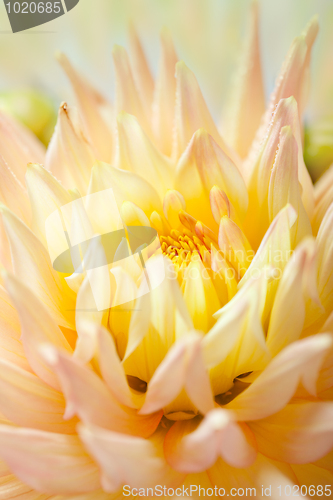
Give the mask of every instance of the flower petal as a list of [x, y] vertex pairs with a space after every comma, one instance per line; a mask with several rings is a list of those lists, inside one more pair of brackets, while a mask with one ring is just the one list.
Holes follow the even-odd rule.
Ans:
[[86, 193], [90, 177], [91, 169], [96, 160], [102, 159], [94, 149], [90, 142], [83, 133], [82, 126], [78, 113], [76, 109], [68, 106], [66, 103], [62, 103], [59, 109], [58, 119], [55, 131], [48, 147], [45, 160], [45, 168], [48, 170], [62, 182], [66, 188], [78, 188], [82, 195]]
[[[101, 480], [103, 489], [109, 492], [114, 492], [123, 485], [128, 485], [132, 488], [153, 487], [157, 484], [164, 484], [166, 474], [169, 472], [164, 460], [158, 453], [154, 444], [153, 437], [149, 440], [117, 433], [94, 426], [80, 425], [79, 430], [80, 436], [88, 450], [94, 457], [101, 468], [102, 472]], [[173, 476], [179, 476], [173, 472]]]
[[73, 299], [69, 293], [66, 285], [59, 277], [57, 273], [53, 270], [47, 250], [27, 226], [5, 207], [1, 207], [1, 212], [11, 249], [14, 273], [22, 282], [27, 283], [29, 287], [47, 307], [49, 311], [60, 325], [70, 328], [73, 324], [73, 311], [70, 311]]
[[131, 50], [133, 74], [136, 86], [140, 94], [141, 99], [146, 110], [150, 110], [152, 106], [154, 87], [154, 81], [150, 71], [146, 57], [139, 37], [133, 24], [132, 24], [129, 31], [130, 37], [130, 48]]
[[265, 455], [275, 460], [291, 463], [305, 464], [320, 459], [332, 449], [333, 443], [333, 403], [307, 402], [299, 404], [290, 404], [277, 413], [267, 418], [249, 424], [255, 435], [258, 446], [258, 450]]
[[15, 475], [25, 483], [29, 485], [39, 492], [53, 494], [72, 494], [89, 492], [99, 487], [99, 474], [97, 466], [88, 455], [77, 436], [66, 435], [31, 429], [17, 428], [10, 426], [0, 425], [0, 455], [6, 462]]
[[157, 150], [145, 133], [141, 127], [137, 119], [132, 115], [122, 112], [117, 116], [118, 134], [118, 146], [117, 167], [121, 169], [133, 172], [138, 175], [146, 177], [161, 197], [162, 197], [167, 190], [173, 186], [172, 178], [171, 161]]
[[0, 202], [4, 203], [7, 207], [11, 210], [21, 219], [27, 223], [30, 223], [31, 211], [25, 187], [21, 183], [1, 155], [0, 156]]
[[[206, 413], [212, 409], [214, 405], [209, 379], [204, 366], [201, 347], [201, 336], [192, 334], [179, 341], [170, 349], [165, 358], [156, 370], [148, 386], [145, 402], [140, 411], [143, 414], [147, 414], [169, 405], [180, 393], [184, 387], [188, 395], [191, 400], [202, 413]], [[177, 413], [174, 407], [171, 413]]]
[[34, 162], [43, 163], [45, 154], [45, 148], [31, 131], [23, 125], [7, 115], [1, 112], [0, 115], [0, 147], [1, 155], [6, 163], [20, 182], [24, 185], [24, 177], [26, 170], [27, 163]]
[[89, 84], [73, 67], [70, 62], [64, 54], [58, 53], [57, 58], [63, 69], [67, 75], [71, 83], [76, 96], [78, 106], [85, 130], [89, 138], [98, 154], [99, 159], [107, 162], [111, 160], [114, 140], [109, 124], [105, 121], [104, 116], [107, 112], [111, 115], [111, 106], [98, 91]]
[[209, 130], [199, 129], [186, 141], [185, 148], [190, 140], [190, 143], [178, 163], [176, 172], [175, 187], [184, 196], [187, 208], [191, 215], [211, 227], [215, 228], [215, 222], [211, 213], [209, 198], [209, 192], [215, 184], [224, 191], [234, 207], [237, 214], [242, 220], [247, 209], [248, 197], [245, 183], [239, 171], [234, 163], [216, 141], [213, 134], [209, 135]]
[[329, 335], [321, 334], [316, 335], [316, 336], [294, 342], [279, 353], [249, 387], [225, 407], [236, 413], [238, 419], [250, 421], [264, 418], [277, 412], [283, 408], [293, 396], [300, 381], [310, 394], [314, 395], [316, 391], [316, 383], [320, 369], [323, 363], [326, 354], [331, 347], [332, 340]]
[[147, 437], [154, 432], [161, 418], [161, 413], [157, 413], [147, 416], [138, 415], [136, 411], [125, 407], [118, 403], [102, 380], [90, 369], [80, 362], [61, 353], [50, 347], [46, 346], [43, 350], [44, 357], [57, 374], [59, 378], [67, 403], [65, 417], [70, 418], [76, 413], [84, 423], [89, 424], [98, 425], [107, 429], [132, 435], [136, 435]]
[[135, 116], [146, 133], [151, 137], [151, 127], [149, 120], [145, 111], [143, 103], [135, 85], [133, 75], [131, 70], [128, 56], [125, 49], [121, 46], [115, 45], [113, 49], [113, 56], [116, 78], [116, 113], [125, 112]]
[[333, 164], [319, 179], [314, 185], [315, 199], [315, 210], [313, 215], [312, 224], [314, 234], [317, 234], [321, 223], [329, 207], [333, 201]]
[[198, 426], [196, 420], [186, 421], [179, 421], [174, 424], [168, 432], [165, 439], [164, 448], [167, 461], [172, 467], [181, 472], [191, 473], [195, 473], [203, 471], [214, 465], [219, 456], [222, 456], [225, 461], [231, 465], [237, 467], [247, 467], [251, 465], [256, 457], [255, 442], [248, 428], [246, 436], [238, 424], [233, 421], [232, 413], [221, 409], [214, 409], [208, 413]]
[[2, 413], [12, 422], [20, 426], [65, 434], [75, 434], [75, 429], [77, 422], [75, 418], [70, 421], [64, 421], [63, 416], [65, 409], [65, 401], [63, 395], [51, 388], [36, 376], [24, 370], [5, 360], [0, 360], [0, 408]]
[[265, 110], [265, 98], [260, 57], [259, 38], [259, 27], [258, 2], [254, 1], [251, 6], [250, 21], [249, 30], [242, 56], [237, 83], [234, 87], [230, 112], [230, 121], [228, 121], [228, 129], [230, 129], [230, 143], [242, 159], [246, 156], [254, 138]]
[[183, 61], [179, 61], [176, 65], [176, 77], [177, 81], [176, 96], [175, 127], [176, 138], [175, 145], [174, 157], [178, 159], [186, 148], [188, 143], [194, 134], [198, 129], [203, 128], [210, 134], [227, 156], [237, 163], [239, 157], [225, 143], [218, 131], [205, 102], [194, 73], [187, 67]]
[[67, 351], [73, 352], [64, 335], [43, 303], [21, 282], [13, 276], [7, 275], [5, 279], [6, 288], [17, 311], [20, 319], [23, 345], [26, 356], [32, 368], [39, 377], [57, 390], [59, 386], [57, 378], [53, 372], [45, 363], [39, 352], [39, 347], [48, 341], [53, 345]]
[[175, 111], [176, 87], [176, 81], [174, 77], [177, 60], [177, 56], [173, 44], [171, 36], [167, 30], [163, 29], [161, 33], [161, 42], [162, 52], [160, 61], [159, 72], [157, 79], [155, 93], [153, 108], [153, 129], [160, 151], [164, 154], [170, 157], [172, 153], [173, 132]]

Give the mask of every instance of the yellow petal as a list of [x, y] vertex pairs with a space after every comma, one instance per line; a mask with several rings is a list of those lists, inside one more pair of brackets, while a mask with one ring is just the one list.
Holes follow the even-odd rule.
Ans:
[[[78, 437], [39, 430], [0, 425], [1, 456], [19, 479], [41, 493], [70, 495], [92, 491], [99, 487], [99, 469], [87, 453]], [[68, 474], [69, 467], [72, 472]]]
[[126, 170], [130, 171], [147, 178], [158, 193], [162, 197], [166, 190], [172, 187], [172, 173], [170, 160], [158, 151], [144, 132], [139, 123], [135, 117], [126, 113], [120, 113], [117, 118], [119, 148], [117, 162], [117, 167]]
[[208, 376], [203, 363], [201, 344], [201, 336], [193, 333], [184, 339], [179, 341], [173, 345], [162, 362], [158, 367], [149, 383], [144, 404], [140, 411], [141, 414], [147, 414], [162, 408], [167, 407], [164, 411], [168, 418], [173, 419], [172, 414], [187, 413], [183, 405], [178, 408], [171, 404], [181, 392], [182, 389], [185, 389], [190, 399], [200, 412], [206, 413], [214, 408], [214, 402], [209, 380]]
[[80, 120], [76, 109], [70, 107], [64, 102], [59, 109], [58, 119], [54, 134], [48, 147], [45, 160], [45, 168], [53, 173], [63, 184], [67, 188], [72, 188], [76, 187], [80, 190], [81, 194], [85, 194], [89, 183], [91, 168], [97, 159], [101, 159], [83, 132]]
[[317, 287], [316, 280], [316, 258], [314, 244], [314, 240], [306, 240], [297, 249], [285, 267], [274, 301], [269, 323], [267, 338], [267, 344], [271, 353], [275, 355], [279, 352], [287, 345], [298, 339], [300, 336], [304, 325], [306, 300], [315, 292]]
[[170, 157], [172, 153], [173, 133], [175, 109], [176, 87], [176, 81], [174, 76], [177, 57], [173, 44], [171, 36], [167, 30], [163, 29], [161, 33], [161, 43], [162, 51], [159, 68], [159, 73], [157, 78], [153, 109], [153, 130], [158, 145], [161, 152]]
[[179, 212], [185, 210], [186, 206], [185, 201], [183, 195], [179, 192], [175, 190], [168, 190], [165, 195], [163, 201], [163, 208], [164, 214], [166, 218], [169, 223], [171, 228], [176, 229], [176, 230], [182, 227], [182, 225], [179, 216]]
[[174, 157], [177, 158], [182, 154], [193, 135], [198, 129], [203, 128], [210, 134], [220, 147], [232, 160], [238, 162], [238, 156], [225, 143], [219, 133], [208, 109], [195, 76], [191, 70], [187, 67], [183, 61], [179, 61], [176, 65], [176, 77], [177, 81], [176, 98], [175, 125], [175, 131], [176, 135]]
[[250, 264], [253, 256], [253, 251], [246, 237], [240, 228], [226, 215], [221, 218], [219, 228], [219, 247], [223, 253], [226, 260], [233, 266], [236, 271], [238, 276], [242, 277], [244, 275]]
[[321, 334], [294, 342], [279, 353], [249, 387], [226, 406], [229, 409], [236, 413], [238, 419], [248, 421], [262, 419], [279, 411], [287, 404], [294, 394], [300, 382], [310, 394], [315, 395], [316, 391], [316, 383], [319, 371], [323, 363], [326, 354], [331, 347], [332, 340], [329, 335]]
[[131, 201], [140, 207], [145, 213], [149, 217], [154, 210], [160, 211], [162, 205], [158, 194], [150, 182], [136, 173], [123, 170], [101, 162], [97, 162], [93, 167], [91, 177], [88, 194], [96, 193], [103, 190], [112, 189], [118, 208], [121, 207], [124, 201]]
[[254, 138], [265, 110], [265, 98], [260, 57], [259, 36], [258, 1], [253, 1], [251, 8], [251, 13], [249, 30], [243, 52], [238, 78], [232, 97], [232, 103], [230, 111], [230, 121], [228, 121], [228, 135], [230, 138], [230, 143], [242, 159], [246, 156]]
[[2, 206], [1, 210], [4, 223], [10, 244], [15, 275], [33, 291], [44, 304], [52, 315], [60, 325], [70, 328], [73, 324], [73, 298], [66, 290], [66, 285], [52, 268], [48, 252], [42, 244], [30, 230], [6, 208]]
[[121, 46], [115, 45], [113, 49], [113, 59], [115, 68], [116, 80], [116, 100], [115, 104], [116, 108], [116, 113], [125, 112], [135, 116], [146, 133], [151, 137], [151, 126], [142, 101], [138, 91], [136, 87], [130, 65], [128, 56], [125, 49]]
[[121, 207], [121, 215], [122, 219], [127, 226], [151, 226], [148, 218], [140, 207], [139, 207], [130, 201], [125, 201]]
[[94, 148], [98, 153], [98, 158], [103, 161], [109, 162], [111, 160], [114, 146], [114, 140], [110, 125], [106, 121], [104, 117], [107, 112], [111, 115], [112, 110], [110, 105], [99, 92], [88, 83], [73, 67], [70, 62], [64, 54], [58, 53], [57, 58], [68, 77], [73, 87], [76, 97], [78, 106], [85, 131]]
[[247, 209], [248, 197], [246, 187], [241, 175], [233, 161], [228, 157], [211, 135], [205, 129], [201, 129], [195, 132], [186, 150], [180, 159], [177, 166], [175, 184], [175, 188], [181, 192], [184, 196], [188, 211], [196, 218], [202, 221], [209, 226], [215, 227], [215, 222], [211, 212], [209, 198], [209, 191], [216, 185], [225, 192], [234, 207], [237, 214], [242, 220]]
[[293, 228], [294, 235], [292, 235], [292, 246], [295, 247], [303, 238], [312, 234], [311, 223], [302, 203], [298, 175], [298, 167], [297, 144], [295, 138], [292, 133], [290, 126], [286, 126], [281, 129], [278, 149], [272, 171], [269, 184], [268, 197], [269, 223], [271, 222], [277, 214], [286, 204], [290, 203], [296, 211], [298, 218]]
[[45, 148], [31, 131], [15, 120], [4, 113], [0, 113], [0, 149], [2, 158], [13, 172], [20, 182], [24, 185], [24, 177], [28, 163], [33, 162], [43, 163], [45, 155]]

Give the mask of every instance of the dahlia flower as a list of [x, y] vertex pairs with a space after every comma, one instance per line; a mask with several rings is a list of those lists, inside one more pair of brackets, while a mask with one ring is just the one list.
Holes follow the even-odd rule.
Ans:
[[[246, 494], [237, 488], [256, 488], [256, 497], [265, 498], [262, 488], [271, 488], [271, 498], [287, 498], [289, 488], [306, 498], [327, 496], [333, 481], [333, 173], [332, 166], [314, 186], [304, 163], [302, 117], [308, 89], [311, 50], [319, 28], [315, 18], [292, 43], [266, 110], [260, 63], [257, 7], [254, 3], [228, 130], [228, 141], [223, 139], [208, 109], [194, 74], [177, 56], [170, 35], [165, 30], [161, 37], [162, 53], [157, 81], [152, 77], [136, 32], [131, 33], [132, 64], [123, 47], [115, 46], [113, 55], [116, 77], [116, 98], [113, 106], [76, 71], [64, 55], [57, 56], [76, 93], [77, 108], [62, 102], [55, 131], [46, 151], [31, 132], [4, 114], [0, 117], [1, 236], [0, 427], [0, 499], [108, 499], [161, 486], [165, 497], [194, 485], [239, 498]], [[148, 235], [142, 245], [130, 245], [134, 229]], [[121, 235], [110, 259], [110, 235]]]

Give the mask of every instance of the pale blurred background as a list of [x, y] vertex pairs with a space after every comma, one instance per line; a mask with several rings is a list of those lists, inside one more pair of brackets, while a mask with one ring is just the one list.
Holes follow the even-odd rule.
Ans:
[[[156, 73], [159, 53], [159, 32], [164, 25], [172, 32], [178, 54], [196, 74], [212, 113], [218, 120], [228, 99], [248, 17], [250, 0], [80, 0], [79, 4], [67, 14], [45, 25], [20, 33], [12, 34], [3, 1], [0, 5], [0, 90], [32, 87], [42, 90], [51, 96], [57, 106], [64, 99], [71, 101], [72, 97], [68, 83], [54, 57], [55, 50], [64, 51], [79, 69], [109, 98], [113, 99], [114, 85], [111, 50], [114, 43], [128, 46], [128, 26], [130, 21], [134, 22], [144, 44], [153, 73]], [[306, 119], [313, 124], [314, 129], [321, 130], [320, 137], [327, 134], [327, 120], [333, 117], [333, 0], [261, 0], [261, 39], [263, 68], [267, 96], [272, 89], [277, 75], [292, 39], [300, 33], [314, 14], [319, 14], [320, 32], [314, 50], [312, 65], [313, 82]], [[333, 129], [330, 124], [332, 135], [327, 138], [333, 143]]]

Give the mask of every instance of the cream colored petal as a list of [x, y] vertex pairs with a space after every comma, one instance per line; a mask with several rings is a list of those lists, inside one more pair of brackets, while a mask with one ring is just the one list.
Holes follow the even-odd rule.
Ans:
[[[232, 413], [221, 409], [215, 409], [208, 413], [199, 425], [194, 420], [188, 421], [179, 421], [174, 424], [168, 432], [165, 439], [164, 448], [167, 461], [172, 467], [181, 472], [192, 473], [204, 471], [214, 465], [219, 456], [222, 456], [225, 461], [229, 464], [236, 467], [248, 467], [253, 463], [256, 457], [256, 451], [253, 445], [255, 440], [247, 438], [239, 425], [233, 421]], [[251, 433], [248, 428], [247, 433], [251, 437]]]
[[[285, 99], [280, 100], [270, 120], [269, 125], [265, 131], [265, 138], [261, 142], [260, 147], [248, 165], [244, 165], [244, 175], [246, 176], [249, 195], [249, 207], [244, 225], [247, 229], [248, 238], [252, 244], [256, 248], [269, 224], [268, 219], [268, 193], [271, 173], [275, 160], [279, 145], [281, 128], [289, 125], [297, 143], [298, 153], [298, 178], [302, 188], [302, 192], [301, 196], [304, 207], [309, 217], [312, 217], [314, 205], [314, 198], [312, 181], [306, 168], [303, 157], [303, 151], [297, 103], [293, 96]], [[257, 224], [257, 219], [261, 219], [261, 225]]]
[[172, 163], [168, 158], [158, 151], [140, 126], [139, 122], [135, 116], [122, 112], [117, 116], [118, 136], [118, 145], [116, 166], [121, 169], [133, 172], [138, 175], [147, 178], [158, 193], [161, 198], [167, 190], [173, 187], [173, 180]]
[[234, 207], [237, 214], [241, 219], [244, 218], [247, 209], [248, 199], [247, 190], [243, 179], [237, 167], [227, 154], [226, 150], [221, 147], [215, 137], [208, 129], [193, 130], [194, 135], [189, 136], [184, 147], [185, 151], [179, 160], [176, 171], [175, 187], [184, 196], [187, 207], [192, 216], [202, 221], [213, 228], [215, 227], [215, 222], [210, 209], [209, 192], [215, 184], [224, 191]]
[[45, 148], [31, 131], [22, 124], [5, 114], [1, 112], [0, 115], [0, 147], [1, 155], [20, 183], [21, 182], [24, 186], [24, 177], [28, 163], [33, 162], [43, 163], [45, 155]]
[[228, 138], [230, 138], [230, 143], [241, 158], [246, 157], [260, 123], [265, 110], [265, 98], [261, 65], [259, 41], [259, 24], [258, 1], [253, 1], [251, 7], [249, 28], [243, 51], [241, 63], [238, 72], [238, 76], [232, 97], [232, 103], [230, 107], [230, 120], [228, 120]]
[[195, 76], [191, 70], [187, 67], [183, 61], [179, 61], [176, 65], [176, 77], [177, 81], [176, 94], [175, 127], [175, 144], [173, 156], [178, 159], [184, 151], [193, 135], [198, 129], [204, 128], [210, 134], [227, 156], [231, 158], [234, 162], [238, 163], [238, 156], [232, 149], [228, 147], [220, 135], [212, 118], [204, 99]]
[[219, 247], [225, 258], [233, 267], [236, 271], [238, 277], [240, 278], [244, 275], [250, 264], [254, 253], [252, 248], [245, 235], [238, 225], [234, 222], [226, 215], [221, 218], [219, 226], [219, 238], [218, 236]]
[[169, 223], [170, 227], [174, 229], [179, 230], [182, 226], [179, 216], [179, 212], [185, 210], [186, 204], [183, 195], [179, 191], [175, 190], [168, 190], [165, 194], [163, 201], [163, 211], [166, 218]]
[[0, 202], [4, 203], [7, 207], [15, 213], [22, 220], [29, 224], [31, 217], [31, 211], [26, 190], [22, 183], [18, 179], [12, 170], [0, 154]]
[[[68, 77], [71, 83], [76, 96], [78, 106], [85, 130], [95, 149], [98, 153], [98, 159], [108, 162], [111, 161], [114, 145], [114, 139], [110, 123], [112, 109], [110, 105], [99, 92], [88, 83], [73, 67], [70, 62], [64, 54], [58, 53], [57, 58]], [[110, 116], [109, 120], [105, 119], [107, 114]]]
[[113, 60], [115, 69], [116, 81], [116, 99], [115, 101], [116, 113], [125, 112], [135, 116], [146, 133], [151, 137], [151, 125], [139, 93], [136, 87], [130, 65], [128, 56], [125, 49], [121, 46], [115, 45], [113, 49]]
[[126, 171], [98, 161], [93, 167], [91, 177], [88, 193], [89, 194], [112, 188], [116, 202], [119, 210], [124, 201], [131, 201], [140, 207], [145, 213], [149, 217], [154, 210], [161, 211], [161, 201], [159, 196], [155, 189], [148, 180], [133, 172]]
[[23, 283], [13, 276], [7, 275], [5, 279], [6, 288], [17, 311], [20, 319], [21, 327], [22, 341], [25, 353], [31, 367], [40, 378], [56, 389], [59, 389], [59, 384], [56, 376], [43, 359], [39, 351], [39, 347], [45, 343], [48, 342], [57, 347], [72, 353], [72, 350], [64, 335], [43, 303]]
[[298, 484], [297, 479], [292, 470], [291, 465], [272, 460], [259, 453], [258, 454], [255, 463], [249, 467], [244, 469], [235, 469], [219, 458], [216, 464], [207, 471], [211, 482], [219, 488], [224, 488], [225, 493], [230, 492], [237, 493], [237, 488], [242, 488], [247, 496], [255, 496], [260, 499], [264, 499], [268, 497], [273, 500], [277, 500], [282, 498], [279, 487], [281, 487], [281, 491], [283, 496], [287, 485], [292, 487]]
[[265, 455], [273, 459], [288, 463], [305, 464], [319, 459], [326, 455], [333, 447], [333, 403], [308, 402], [299, 404], [290, 404], [277, 413], [267, 418], [249, 424], [255, 435], [258, 446], [258, 450]]
[[66, 103], [62, 103], [59, 109], [57, 124], [52, 138], [48, 147], [45, 159], [45, 168], [61, 181], [66, 188], [78, 188], [82, 195], [86, 194], [89, 183], [91, 170], [96, 160], [102, 159], [82, 130], [82, 123], [77, 112], [76, 108], [69, 107]]
[[135, 376], [144, 381], [148, 382], [170, 348], [175, 341], [188, 333], [194, 327], [178, 283], [176, 279], [177, 275], [171, 261], [165, 257], [165, 278], [161, 285], [151, 290], [149, 294], [139, 296], [135, 304], [130, 323], [128, 340], [124, 362], [125, 371], [129, 375]]
[[331, 347], [331, 339], [329, 335], [321, 334], [316, 336], [294, 342], [279, 353], [248, 388], [227, 405], [227, 408], [234, 411], [237, 415], [237, 419], [250, 421], [265, 418], [277, 412], [283, 408], [293, 396], [300, 382], [310, 394], [315, 395], [317, 378], [326, 354]]
[[297, 249], [287, 264], [285, 268], [276, 293], [270, 317], [267, 338], [267, 345], [273, 356], [279, 352], [287, 345], [300, 338], [304, 323], [306, 302], [309, 297], [315, 293], [317, 287], [316, 282], [316, 258], [314, 240], [308, 240], [304, 241]]
[[130, 37], [130, 51], [132, 62], [133, 76], [143, 104], [149, 118], [150, 117], [154, 90], [154, 81], [139, 37], [133, 24], [132, 24], [129, 31]]
[[262, 139], [271, 120], [271, 116], [275, 107], [281, 99], [288, 98], [293, 95], [299, 106], [299, 116], [301, 117], [306, 103], [308, 91], [309, 69], [312, 46], [316, 38], [318, 31], [318, 20], [315, 16], [306, 27], [302, 34], [294, 39], [288, 52], [276, 81], [276, 84], [270, 98], [270, 102], [255, 139], [250, 154], [251, 157], [258, 148], [259, 143]]
[[33, 215], [32, 222], [32, 228], [34, 232], [45, 245], [46, 247], [45, 226], [45, 221], [55, 210], [59, 210], [61, 206], [71, 202], [72, 200], [71, 196], [55, 177], [41, 165], [37, 164], [29, 164], [25, 178], [28, 190]]
[[259, 278], [251, 280], [243, 289], [238, 292], [230, 302], [219, 310], [215, 315], [218, 320], [214, 327], [210, 330], [203, 340], [205, 361], [206, 365], [210, 367], [210, 378], [212, 383], [214, 395], [222, 394], [232, 387], [235, 378], [250, 371], [262, 370], [270, 360], [270, 356], [266, 346], [264, 333], [262, 325], [262, 320], [267, 290], [267, 278], [263, 272]]
[[159, 484], [163, 477], [164, 467], [164, 460], [157, 455], [154, 445], [150, 440], [140, 438], [112, 432], [93, 425], [81, 425], [79, 428], [79, 434], [85, 445], [100, 466], [102, 471], [101, 476], [101, 482], [104, 490], [110, 492], [114, 492], [123, 485], [128, 485], [132, 488], [155, 486], [155, 484]]
[[278, 213], [286, 204], [290, 203], [296, 211], [298, 218], [292, 230], [292, 246], [294, 247], [306, 236], [312, 235], [312, 231], [310, 221], [302, 203], [300, 187], [298, 177], [298, 148], [296, 140], [292, 133], [290, 126], [281, 127], [278, 149], [271, 174], [269, 185], [268, 196], [269, 223], [271, 223], [274, 218]]
[[315, 199], [315, 208], [312, 220], [312, 225], [314, 234], [317, 234], [321, 223], [329, 207], [333, 201], [333, 164], [319, 179], [314, 185]]
[[155, 430], [161, 418], [161, 413], [157, 413], [147, 416], [138, 415], [136, 411], [126, 407], [118, 403], [103, 381], [89, 368], [78, 361], [48, 347], [43, 352], [45, 358], [58, 375], [67, 402], [65, 418], [70, 418], [74, 415], [77, 414], [83, 423], [97, 425], [118, 432], [145, 437], [150, 436]]
[[198, 253], [194, 253], [188, 266], [185, 271], [182, 284], [182, 290], [185, 302], [195, 328], [206, 333], [215, 323], [213, 315], [222, 305], [220, 301], [212, 279], [207, 268], [204, 265]]
[[17, 366], [31, 372], [31, 369], [25, 355], [22, 343], [21, 344], [20, 337], [21, 333], [19, 319], [16, 311], [12, 304], [8, 295], [4, 288], [0, 286], [0, 357], [11, 362]]
[[18, 279], [27, 284], [43, 303], [60, 326], [71, 327], [73, 324], [73, 313], [74, 305], [72, 296], [66, 289], [67, 287], [52, 268], [49, 255], [46, 249], [28, 227], [17, 218], [14, 214], [4, 207], [1, 207], [2, 216], [11, 249], [14, 272]]
[[150, 227], [150, 223], [148, 218], [140, 207], [130, 201], [125, 201], [122, 205], [120, 211], [122, 219], [127, 226], [141, 226]]
[[98, 469], [96, 465], [88, 455], [78, 437], [25, 428], [17, 428], [4, 425], [0, 425], [0, 455], [19, 479], [39, 492], [53, 494], [67, 494], [84, 493], [99, 488]]
[[65, 409], [65, 400], [62, 394], [51, 388], [36, 376], [24, 370], [5, 360], [0, 360], [0, 410], [8, 419], [19, 426], [33, 428], [53, 432], [58, 432], [64, 434], [75, 434], [76, 420], [64, 421], [63, 416]]
[[140, 411], [143, 414], [147, 414], [169, 405], [180, 393], [183, 388], [185, 388], [190, 399], [203, 414], [213, 409], [214, 404], [209, 381], [203, 362], [201, 344], [201, 336], [192, 334], [186, 338], [177, 342], [169, 351], [164, 359], [157, 369], [148, 385], [145, 402]]
[[153, 107], [153, 131], [158, 145], [161, 152], [170, 157], [172, 153], [173, 134], [175, 110], [176, 89], [175, 68], [177, 61], [177, 57], [170, 33], [164, 28], [161, 33], [161, 55], [159, 67], [159, 71], [156, 83]]

